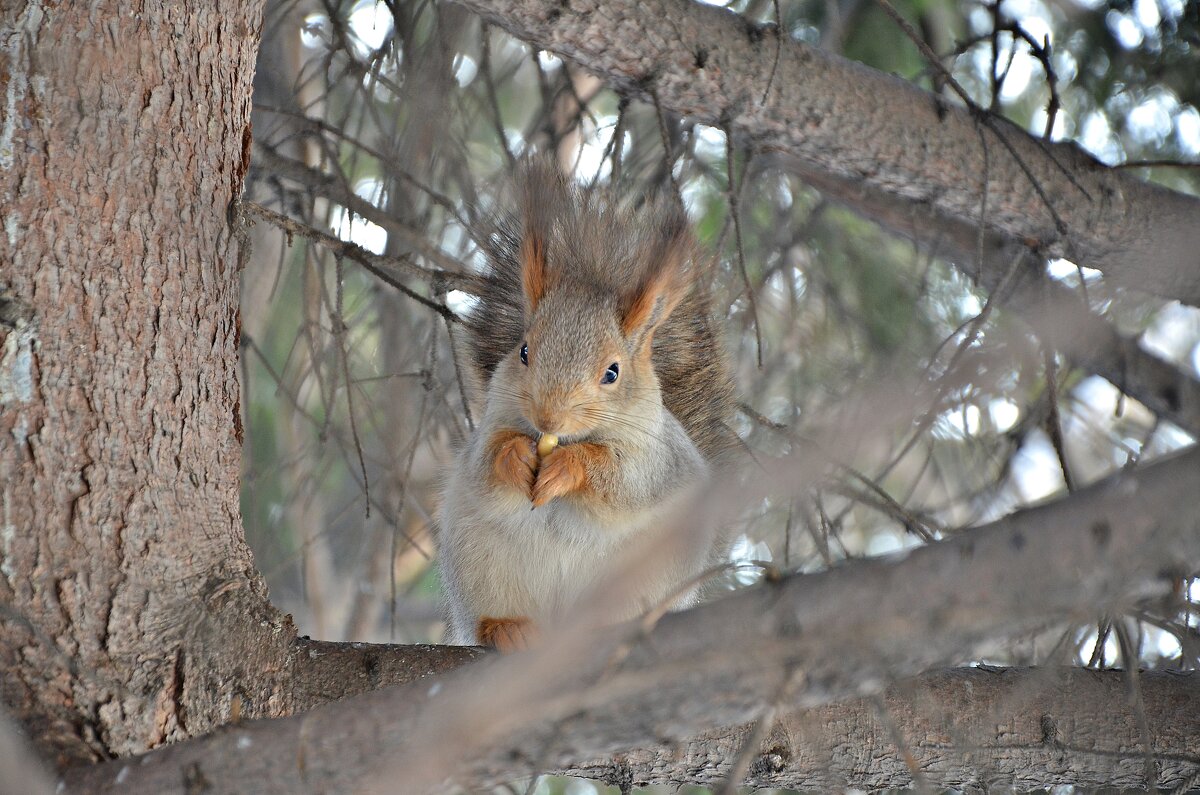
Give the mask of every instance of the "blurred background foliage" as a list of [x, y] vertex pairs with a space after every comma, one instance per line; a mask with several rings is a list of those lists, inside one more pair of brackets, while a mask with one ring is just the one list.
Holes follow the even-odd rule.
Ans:
[[[254, 98], [255, 149], [248, 198], [292, 220], [289, 232], [259, 221], [243, 286], [244, 514], [247, 532], [276, 602], [315, 638], [397, 642], [437, 641], [443, 631], [431, 530], [440, 473], [471, 424], [454, 356], [455, 314], [470, 308], [470, 297], [423, 268], [470, 274], [482, 265], [469, 231], [521, 155], [550, 152], [581, 184], [610, 183], [629, 193], [679, 189], [705, 246], [718, 255], [716, 288], [745, 409], [736, 424], [751, 449], [777, 455], [863, 384], [887, 384], [892, 376], [943, 378], [955, 353], [967, 357], [972, 377], [947, 385], [941, 402], [917, 408], [906, 431], [838, 452], [825, 479], [747, 510], [731, 556], [793, 570], [814, 571], [848, 557], [894, 553], [1064, 491], [1063, 464], [1051, 439], [1060, 428], [1066, 464], [1080, 485], [1187, 445], [1194, 440], [1100, 379], [1046, 355], [1028, 327], [999, 307], [981, 317], [988, 297], [955, 264], [936, 259], [821, 197], [769, 156], [637, 98], [617, 94], [584, 71], [492, 28], [456, 6], [424, 0], [280, 0], [269, 2]], [[1182, 0], [1004, 0], [1000, 2], [892, 0], [977, 103], [1040, 135], [1073, 140], [1106, 164], [1130, 164], [1142, 177], [1195, 194], [1200, 170], [1162, 163], [1200, 161], [1200, 5]], [[874, 0], [745, 0], [728, 8], [761, 24], [781, 24], [790, 35], [951, 96], [919, 51]], [[996, 648], [990, 662], [1030, 664], [1055, 654], [1100, 667], [1121, 662], [1113, 622], [1133, 638], [1144, 666], [1192, 667], [1198, 658], [1195, 584], [1176, 610], [1104, 617]], [[1112, 286], [1084, 264], [1057, 261], [1046, 267], [1119, 328], [1193, 377], [1200, 366], [1200, 313]], [[748, 566], [729, 575], [727, 587], [752, 583], [760, 572]], [[548, 782], [539, 792], [575, 792], [567, 782]], [[361, 266], [364, 259], [382, 267], [385, 279]], [[338, 251], [334, 238], [362, 248]]]

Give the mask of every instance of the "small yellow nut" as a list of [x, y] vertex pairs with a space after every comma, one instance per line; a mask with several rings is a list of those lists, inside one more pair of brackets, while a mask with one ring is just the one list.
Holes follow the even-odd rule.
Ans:
[[539, 437], [537, 444], [537, 453], [540, 459], [549, 455], [557, 446], [559, 441], [557, 436], [553, 434], [545, 433]]

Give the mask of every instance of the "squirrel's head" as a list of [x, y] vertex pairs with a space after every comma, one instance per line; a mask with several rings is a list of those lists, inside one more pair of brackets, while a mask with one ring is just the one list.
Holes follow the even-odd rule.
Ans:
[[578, 439], [595, 434], [637, 435], [639, 428], [650, 432], [649, 424], [662, 411], [662, 398], [651, 355], [654, 335], [692, 288], [693, 242], [683, 209], [662, 203], [645, 204], [639, 212], [603, 204], [589, 204], [586, 197], [573, 196], [564, 203], [569, 212], [527, 215], [518, 256], [526, 333], [495, 373], [498, 391], [506, 392], [534, 431]]

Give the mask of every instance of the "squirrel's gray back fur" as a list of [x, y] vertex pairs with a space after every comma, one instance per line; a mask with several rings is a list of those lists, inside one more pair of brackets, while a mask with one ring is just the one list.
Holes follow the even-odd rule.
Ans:
[[470, 363], [479, 384], [486, 385], [499, 361], [521, 343], [527, 328], [521, 266], [522, 243], [532, 228], [545, 241], [550, 290], [578, 289], [597, 296], [599, 312], [607, 295], [614, 311], [672, 256], [686, 257], [687, 292], [653, 337], [652, 360], [665, 404], [710, 463], [720, 463], [739, 443], [728, 423], [734, 407], [732, 378], [718, 328], [712, 314], [711, 273], [700, 261], [683, 207], [661, 196], [636, 205], [621, 201], [607, 188], [584, 189], [567, 183], [551, 163], [535, 161], [525, 165], [518, 177], [515, 200], [505, 210], [492, 214], [477, 237], [487, 257], [486, 288], [466, 318]]

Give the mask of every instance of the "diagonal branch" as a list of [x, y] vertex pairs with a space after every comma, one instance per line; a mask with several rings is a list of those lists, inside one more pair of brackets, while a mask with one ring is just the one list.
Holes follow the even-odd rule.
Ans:
[[[1112, 325], [1088, 309], [1076, 293], [1046, 277], [1041, 257], [1021, 245], [992, 232], [980, 235], [974, 226], [940, 217], [928, 208], [865, 190], [861, 185], [829, 177], [789, 162], [785, 164], [823, 194], [900, 235], [910, 238], [924, 249], [955, 262], [962, 271], [995, 296], [1002, 307], [1025, 320], [1050, 346], [1063, 352], [1075, 365], [1102, 377], [1155, 413], [1195, 436], [1200, 436], [1200, 380], [1139, 346], [1135, 339], [1120, 335]], [[1004, 282], [1015, 265], [1014, 277]]]
[[702, 731], [749, 721], [787, 685], [797, 707], [806, 708], [879, 691], [889, 682], [978, 653], [987, 643], [1051, 623], [1084, 618], [1141, 600], [1168, 597], [1200, 564], [1200, 534], [1194, 514], [1174, 507], [1188, 504], [1200, 488], [1200, 448], [1103, 481], [1064, 498], [914, 551], [903, 559], [857, 561], [819, 574], [788, 577], [687, 612], [666, 616], [645, 639], [625, 625], [599, 634], [576, 627], [553, 637], [535, 652], [488, 660], [440, 678], [359, 696], [294, 717], [253, 722], [147, 754], [137, 762], [119, 761], [74, 772], [67, 778], [70, 792], [108, 792], [119, 778], [122, 793], [181, 793], [186, 770], [201, 774], [213, 792], [235, 792], [247, 781], [262, 782], [263, 793], [310, 791], [425, 791], [439, 789], [448, 778], [469, 787], [531, 774], [530, 761], [512, 749], [523, 749], [551, 768], [567, 768], [600, 755], [684, 740]]
[[[624, 90], [655, 97], [663, 107], [742, 136], [759, 151], [789, 153], [820, 174], [861, 184], [866, 189], [925, 206], [949, 220], [976, 225], [985, 187], [984, 151], [989, 151], [986, 227], [1047, 257], [1064, 257], [1099, 269], [1120, 283], [1194, 304], [1200, 300], [1200, 200], [1144, 182], [1099, 163], [1073, 144], [1046, 144], [1003, 120], [981, 128], [973, 112], [928, 93], [909, 83], [788, 38], [777, 48], [779, 31], [754, 25], [727, 10], [680, 0], [456, 0], [516, 36], [571, 59]], [[775, 88], [762, 103], [762, 88], [773, 72]], [[670, 20], [670, 35], [658, 35], [665, 20]]]

